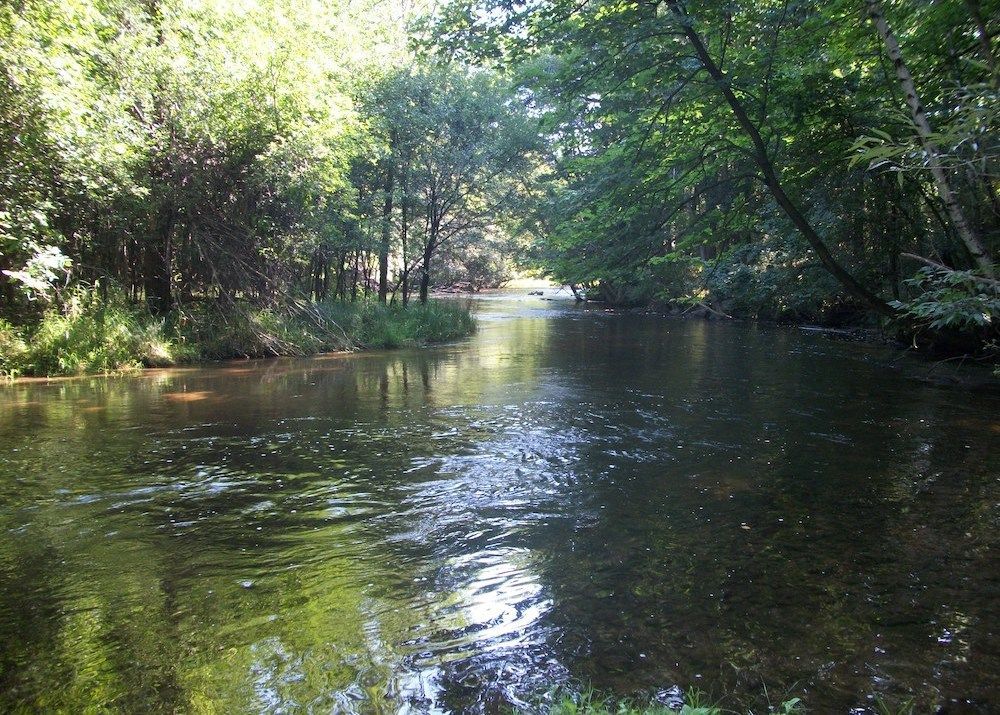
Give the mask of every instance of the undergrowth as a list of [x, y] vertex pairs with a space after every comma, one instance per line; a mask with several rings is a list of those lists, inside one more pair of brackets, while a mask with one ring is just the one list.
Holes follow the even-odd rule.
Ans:
[[51, 306], [29, 325], [19, 326], [0, 319], [0, 375], [8, 377], [66, 375], [118, 371], [222, 359], [248, 357], [298, 356], [322, 352], [424, 345], [458, 339], [475, 331], [475, 322], [466, 308], [445, 301], [404, 307], [382, 305], [371, 301], [310, 303], [290, 301], [286, 306], [263, 308], [234, 302], [198, 301], [160, 318], [116, 295], [101, 299], [94, 291], [77, 290], [58, 307]]

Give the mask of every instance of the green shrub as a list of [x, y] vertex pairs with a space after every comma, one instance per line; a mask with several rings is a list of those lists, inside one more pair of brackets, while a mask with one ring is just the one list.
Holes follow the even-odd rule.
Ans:
[[290, 303], [281, 308], [260, 308], [247, 304], [200, 302], [178, 309], [165, 318], [156, 318], [116, 293], [103, 300], [93, 291], [77, 288], [60, 308], [50, 307], [32, 327], [18, 327], [0, 320], [0, 376], [59, 375], [116, 371], [149, 366], [168, 366], [195, 360], [306, 355], [326, 351], [413, 346], [456, 339], [473, 333], [476, 324], [467, 310], [454, 303], [438, 302], [404, 308], [369, 302]]
[[23, 373], [25, 366], [25, 357], [28, 351], [27, 345], [20, 330], [6, 321], [0, 319], [0, 375], [11, 377], [16, 377]]
[[138, 350], [138, 325], [130, 313], [116, 305], [100, 306], [93, 296], [80, 292], [71, 297], [62, 309], [52, 308], [46, 312], [31, 336], [29, 346], [32, 370], [35, 374], [68, 374], [109, 371], [139, 367]]
[[951, 329], [985, 333], [997, 330], [996, 318], [1000, 316], [1000, 285], [977, 277], [972, 271], [957, 271], [927, 267], [922, 269], [912, 278], [903, 283], [916, 290], [916, 296], [906, 301], [895, 301], [891, 304], [921, 326], [934, 330], [946, 330]]
[[723, 255], [707, 270], [705, 278], [706, 286], [714, 299], [727, 307], [728, 312], [747, 317], [780, 320], [821, 320], [841, 303], [841, 292], [835, 280], [817, 263], [808, 261], [794, 242], [778, 239], [765, 239], [757, 244], [740, 246]]
[[142, 367], [172, 365], [190, 357], [190, 353], [181, 346], [164, 321], [154, 319], [146, 312], [130, 304], [120, 296], [112, 294], [106, 301], [99, 298], [96, 293], [81, 288], [72, 292], [62, 306], [48, 308], [34, 326], [18, 329], [5, 322], [0, 325], [0, 372], [11, 377], [26, 375], [60, 375], [117, 371]]

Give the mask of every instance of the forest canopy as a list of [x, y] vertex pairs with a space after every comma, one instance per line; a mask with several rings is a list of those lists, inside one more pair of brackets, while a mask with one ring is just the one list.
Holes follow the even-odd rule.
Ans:
[[555, 158], [544, 217], [546, 238], [538, 244], [538, 261], [562, 281], [598, 284], [605, 299], [620, 303], [687, 300], [710, 303], [721, 312], [792, 320], [869, 314], [974, 330], [991, 322], [998, 308], [993, 262], [1000, 230], [997, 185], [998, 71], [994, 40], [1000, 26], [1000, 9], [995, 2], [948, 0], [933, 3], [842, 0], [821, 3], [780, 0], [757, 2], [572, 0], [459, 2], [439, 13], [430, 33], [450, 56], [516, 69], [517, 81], [530, 90]]
[[0, 324], [7, 346], [28, 342], [41, 320], [115, 303], [170, 322], [203, 322], [206, 312], [277, 310], [326, 301], [426, 302], [431, 286], [455, 284], [472, 289], [500, 285], [518, 270], [530, 269], [614, 304], [663, 306], [756, 318], [904, 324], [909, 331], [961, 332], [981, 346], [995, 340], [1000, 297], [994, 263], [1000, 230], [997, 164], [999, 8], [994, 0], [685, 2], [455, 0], [438, 6], [329, 0], [10, 0], [0, 4]]
[[[111, 282], [158, 314], [200, 297], [267, 301], [290, 290], [318, 297], [399, 292], [405, 301], [412, 279], [425, 296], [430, 263], [440, 247], [499, 232], [520, 189], [511, 176], [524, 176], [537, 132], [498, 73], [414, 58], [404, 31], [409, 18], [401, 6], [293, 0], [150, 0], [146, 2], [27, 0], [0, 8], [3, 78], [0, 98], [4, 151], [0, 197], [4, 314], [15, 318], [50, 299], [72, 282]], [[392, 253], [397, 275], [388, 275], [388, 253]]]

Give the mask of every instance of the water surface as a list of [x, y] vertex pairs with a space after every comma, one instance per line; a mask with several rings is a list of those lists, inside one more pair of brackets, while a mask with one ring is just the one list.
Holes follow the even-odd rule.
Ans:
[[501, 712], [533, 702], [553, 683], [585, 682], [620, 694], [672, 698], [679, 688], [699, 687], [734, 707], [798, 694], [818, 713], [870, 708], [875, 697], [974, 712], [991, 710], [1000, 682], [997, 540], [1000, 461], [1000, 394], [925, 378], [930, 366], [898, 359], [887, 349], [838, 342], [802, 331], [602, 313], [534, 299], [480, 302], [480, 333], [467, 342], [432, 349], [245, 363], [108, 378], [11, 385], [0, 390], [0, 710], [171, 712], [412, 711]]

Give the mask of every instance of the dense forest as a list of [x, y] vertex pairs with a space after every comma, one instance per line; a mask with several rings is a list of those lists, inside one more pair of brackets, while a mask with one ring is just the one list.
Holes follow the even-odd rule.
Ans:
[[[981, 0], [774, 2], [454, 2], [438, 7], [328, 0], [144, 0], [9, 0], [0, 6], [0, 365], [5, 373], [106, 369], [124, 361], [110, 332], [130, 335], [125, 355], [150, 364], [192, 356], [292, 353], [349, 343], [338, 321], [388, 319], [374, 304], [426, 303], [432, 285], [497, 286], [518, 270], [533, 270], [616, 305], [656, 305], [722, 316], [888, 325], [909, 336], [962, 335], [965, 350], [996, 345], [1000, 292], [992, 261], [1000, 241], [1000, 197], [997, 184], [1000, 7]], [[344, 312], [343, 303], [363, 304], [365, 315]]]
[[915, 326], [981, 328], [990, 325], [998, 307], [993, 265], [1000, 217], [997, 183], [998, 68], [993, 40], [1000, 27], [1000, 7], [974, 0], [927, 3], [825, 2], [555, 2], [518, 4], [498, 3], [449, 11], [435, 29], [454, 56], [514, 65], [533, 96], [556, 159], [538, 258], [561, 281], [599, 284], [602, 297], [617, 303], [687, 299], [724, 313], [788, 319], [857, 319], [859, 312], [908, 321]]

